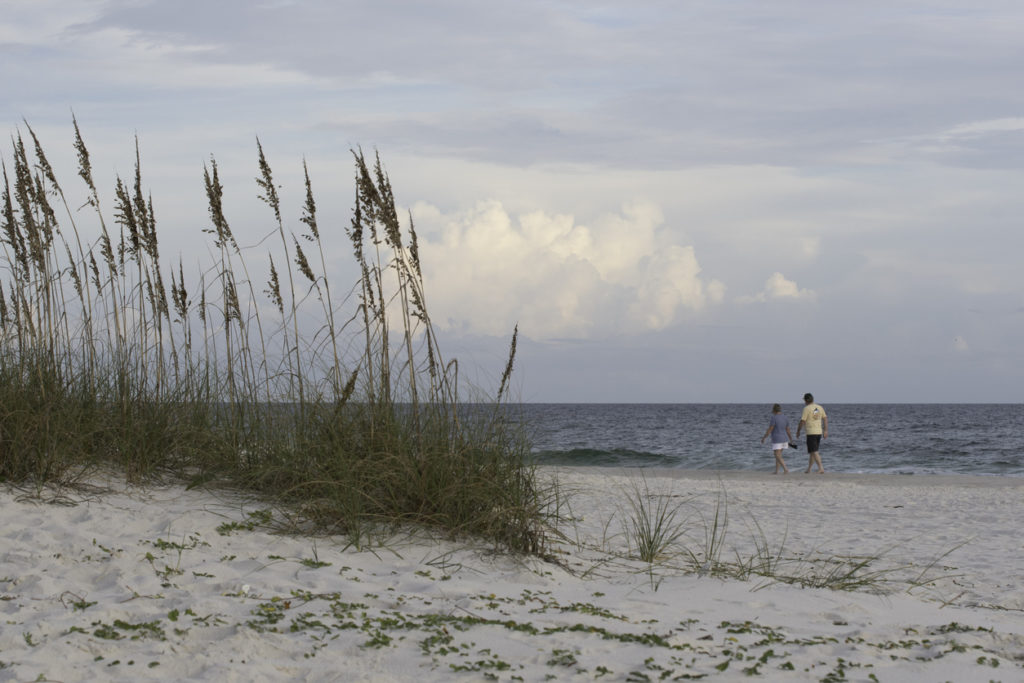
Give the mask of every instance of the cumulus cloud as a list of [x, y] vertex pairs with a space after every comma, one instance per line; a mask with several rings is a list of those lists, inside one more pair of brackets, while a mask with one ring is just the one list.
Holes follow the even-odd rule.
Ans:
[[648, 204], [632, 204], [616, 214], [606, 215], [587, 225], [579, 224], [572, 215], [535, 212], [512, 216], [500, 201], [481, 201], [471, 210], [447, 214], [428, 204], [418, 204], [412, 211], [418, 227], [431, 309], [440, 325], [467, 333], [505, 335], [518, 322], [523, 333], [533, 338], [590, 337], [616, 333], [662, 329], [680, 320], [688, 312], [699, 311], [723, 298], [724, 284], [704, 278], [693, 247], [675, 243], [658, 207]]
[[776, 271], [768, 278], [762, 291], [757, 294], [737, 297], [737, 303], [761, 303], [773, 300], [787, 299], [802, 300], [813, 300], [817, 297], [813, 290], [799, 288], [795, 281], [786, 279], [782, 273]]

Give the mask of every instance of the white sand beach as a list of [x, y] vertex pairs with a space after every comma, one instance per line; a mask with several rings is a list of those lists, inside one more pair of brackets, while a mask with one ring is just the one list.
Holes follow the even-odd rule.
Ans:
[[[357, 546], [344, 537], [289, 536], [273, 532], [284, 512], [229, 494], [170, 487], [111, 487], [101, 492], [0, 489], [0, 681], [294, 681], [598, 680], [941, 681], [1021, 681], [1024, 673], [1024, 478], [733, 473], [562, 469], [543, 472], [558, 475], [566, 496], [564, 540], [555, 547], [555, 561], [509, 556], [469, 542], [429, 539], [418, 533], [365, 540]], [[685, 532], [654, 564], [635, 559], [631, 498], [675, 513]], [[859, 591], [812, 587], [866, 561], [852, 576], [866, 579]], [[774, 563], [774, 577], [739, 574], [757, 558]]]

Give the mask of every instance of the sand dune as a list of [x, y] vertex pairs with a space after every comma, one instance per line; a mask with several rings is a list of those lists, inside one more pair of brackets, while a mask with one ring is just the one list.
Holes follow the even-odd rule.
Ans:
[[[465, 680], [583, 681], [682, 680], [1016, 681], [1024, 679], [1024, 588], [1019, 567], [1024, 556], [1024, 479], [1007, 478], [682, 472], [555, 469], [565, 493], [563, 534], [552, 561], [509, 556], [472, 543], [430, 539], [418, 533], [366, 539], [356, 546], [343, 537], [290, 536], [273, 533], [284, 512], [227, 493], [117, 486], [98, 492], [0, 491], [0, 680], [422, 681]], [[639, 561], [629, 529], [637, 491], [648, 504], [675, 512], [683, 534], [654, 565]], [[806, 587], [829, 572], [862, 562], [874, 558], [855, 575], [868, 577], [862, 591]], [[738, 566], [760, 555], [777, 560], [776, 580], [760, 576], [738, 579]], [[709, 562], [705, 553], [718, 511], [718, 563]]]

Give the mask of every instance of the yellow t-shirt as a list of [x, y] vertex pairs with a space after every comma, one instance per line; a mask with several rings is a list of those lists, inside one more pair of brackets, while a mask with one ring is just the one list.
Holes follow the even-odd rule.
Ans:
[[819, 435], [823, 434], [823, 427], [822, 420], [827, 417], [823, 407], [815, 403], [812, 403], [805, 406], [800, 419], [804, 422], [804, 429], [806, 434], [813, 435]]

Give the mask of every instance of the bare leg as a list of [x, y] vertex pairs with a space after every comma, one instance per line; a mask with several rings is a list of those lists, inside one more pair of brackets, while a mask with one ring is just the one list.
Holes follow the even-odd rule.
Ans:
[[[823, 467], [819, 452], [815, 452], [810, 454], [811, 461], [817, 465], [817, 473], [824, 473], [825, 471]], [[810, 463], [807, 470], [810, 471]]]
[[774, 473], [777, 475], [780, 465], [784, 473], [788, 474], [788, 469], [782, 457], [782, 452], [784, 452], [780, 449], [774, 451], [776, 465]]

